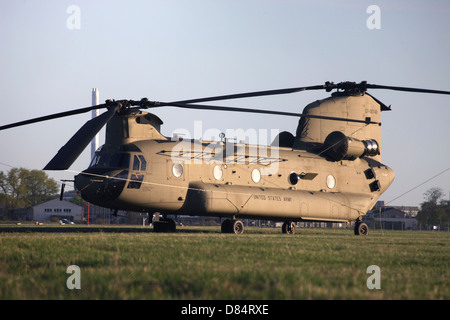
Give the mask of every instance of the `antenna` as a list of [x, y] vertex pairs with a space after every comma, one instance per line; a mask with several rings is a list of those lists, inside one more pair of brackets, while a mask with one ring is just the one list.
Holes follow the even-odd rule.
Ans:
[[[99, 145], [99, 134], [97, 133], [91, 143], [91, 159], [93, 158], [96, 150], [98, 149]], [[92, 91], [92, 105], [94, 106], [99, 105], [99, 91], [97, 88], [93, 88]], [[100, 113], [99, 109], [94, 109], [96, 110], [92, 110], [92, 118], [98, 117]]]

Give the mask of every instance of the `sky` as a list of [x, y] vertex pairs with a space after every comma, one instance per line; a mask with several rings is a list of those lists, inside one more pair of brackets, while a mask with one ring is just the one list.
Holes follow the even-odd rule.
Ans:
[[[107, 99], [140, 99], [147, 96], [150, 100], [171, 101], [244, 92], [317, 85], [330, 81], [367, 81], [374, 84], [424, 88], [450, 91], [450, 4], [449, 0], [413, 1], [357, 1], [221, 0], [79, 1], [45, 0], [35, 1], [1, 0], [0, 5], [0, 90], [1, 96], [0, 125], [54, 113], [90, 106], [92, 88], [98, 88], [101, 102]], [[393, 185], [379, 198], [391, 205], [418, 206], [424, 200], [423, 193], [431, 187], [441, 187], [447, 199], [450, 194], [450, 128], [450, 96], [372, 89], [371, 94], [392, 107], [392, 111], [382, 112], [382, 161], [397, 173]], [[90, 119], [90, 113], [0, 131], [0, 170], [7, 172], [12, 166], [41, 170], [57, 152], [84, 123]], [[298, 119], [291, 117], [161, 108], [151, 111], [163, 120], [162, 133], [168, 137], [182, 129], [194, 133], [194, 123], [201, 121], [203, 131], [235, 129], [277, 130], [295, 133]], [[300, 113], [308, 103], [328, 97], [328, 92], [309, 91], [290, 95], [231, 100], [220, 105], [278, 110]], [[73, 179], [74, 174], [87, 168], [91, 156], [89, 146], [67, 172], [46, 171], [54, 180]], [[104, 142], [104, 129], [99, 140]]]

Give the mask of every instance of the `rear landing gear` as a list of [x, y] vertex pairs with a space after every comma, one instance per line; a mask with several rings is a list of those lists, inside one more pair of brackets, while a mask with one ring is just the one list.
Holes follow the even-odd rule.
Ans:
[[354, 234], [357, 235], [368, 235], [369, 230], [368, 225], [360, 221], [356, 221], [354, 229]]
[[282, 233], [291, 234], [295, 234], [295, 229], [296, 227], [294, 222], [290, 221], [287, 221], [283, 223], [282, 228]]
[[232, 219], [234, 220], [228, 219], [226, 219], [222, 222], [221, 227], [221, 232], [223, 233], [227, 233], [242, 234], [244, 231], [244, 225], [242, 221], [240, 220]]

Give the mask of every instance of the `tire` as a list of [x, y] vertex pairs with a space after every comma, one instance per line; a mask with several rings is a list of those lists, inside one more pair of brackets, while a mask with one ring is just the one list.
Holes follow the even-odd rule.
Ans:
[[153, 232], [158, 233], [164, 232], [164, 226], [163, 222], [158, 221], [154, 221], [156, 222], [153, 222]]
[[165, 220], [162, 220], [153, 222], [154, 230], [154, 232], [159, 233], [168, 233], [175, 232], [176, 230], [176, 225], [174, 221], [175, 220], [169, 219]]
[[357, 222], [355, 225], [355, 227], [354, 231], [355, 235], [368, 235], [369, 231], [368, 225], [362, 222]]
[[233, 220], [232, 227], [232, 233], [237, 234], [243, 234], [244, 232], [244, 225], [242, 221], [240, 220]]
[[291, 222], [284, 222], [282, 228], [282, 233], [291, 234], [295, 234], [295, 231], [296, 227], [294, 222], [290, 221]]
[[231, 233], [232, 231], [232, 221], [230, 219], [226, 219], [222, 222], [221, 227], [221, 232], [224, 233]]
[[173, 219], [167, 219], [166, 233], [167, 232], [175, 232], [176, 230], [176, 225]]
[[221, 225], [221, 232], [224, 233], [242, 234], [244, 231], [244, 225], [242, 221], [240, 220], [233, 220], [227, 219], [223, 221]]

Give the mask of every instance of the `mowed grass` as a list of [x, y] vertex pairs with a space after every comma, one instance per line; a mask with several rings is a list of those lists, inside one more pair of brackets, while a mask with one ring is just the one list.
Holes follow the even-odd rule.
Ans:
[[[247, 228], [244, 235], [220, 234], [220, 227], [198, 228], [183, 227], [176, 233], [159, 234], [151, 232], [124, 232], [123, 228], [114, 232], [77, 232], [77, 227], [61, 226], [63, 232], [3, 232], [0, 236], [0, 299], [450, 299], [450, 232], [386, 231], [371, 231], [368, 236], [354, 236], [352, 230], [312, 229], [298, 229], [295, 235], [283, 235], [280, 229], [256, 228]], [[79, 265], [81, 274], [81, 289], [69, 290], [65, 283], [71, 274], [65, 273], [70, 265]], [[371, 264], [380, 267], [380, 279], [381, 289], [368, 289], [366, 281], [372, 274], [366, 271]]]

